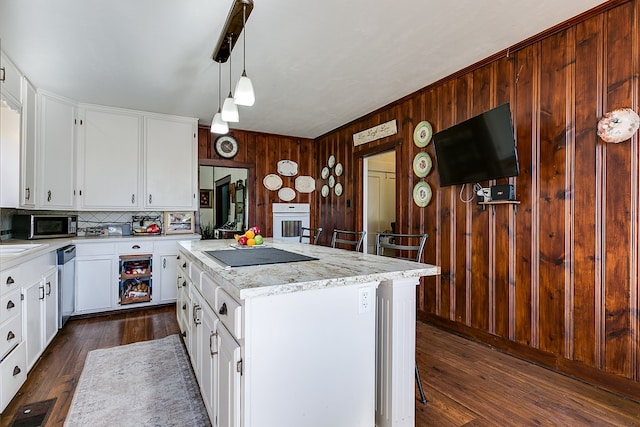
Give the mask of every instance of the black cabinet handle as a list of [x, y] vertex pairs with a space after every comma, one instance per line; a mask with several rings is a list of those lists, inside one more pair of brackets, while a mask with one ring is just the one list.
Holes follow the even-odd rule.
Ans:
[[133, 245], [132, 248], [133, 249], [140, 249], [140, 246], [136, 244], [137, 245]]
[[51, 282], [47, 282], [46, 285], [47, 283], [47, 290], [48, 288], [46, 295], [49, 296], [51, 295], [51, 290], [52, 290], [51, 286]]
[[219, 314], [223, 315], [227, 315], [227, 308], [226, 303], [223, 303], [219, 310]]
[[17, 366], [15, 366], [13, 370], [13, 376], [16, 376], [21, 373], [21, 369]]
[[14, 305], [13, 301], [9, 300], [7, 304], [7, 310], [9, 310], [15, 307], [15, 303]]
[[131, 197], [131, 203], [134, 204], [135, 204], [135, 194], [132, 194]]
[[15, 334], [11, 331], [9, 331], [7, 337], [7, 341], [10, 341], [15, 338]]
[[186, 310], [187, 307], [186, 304], [183, 304], [182, 308], [184, 312], [185, 309]]
[[9, 275], [6, 281], [6, 284], [9, 285], [13, 284], [15, 283], [14, 279], [10, 276]]
[[26, 200], [30, 200], [30, 189], [28, 186], [25, 190], [26, 193], [25, 198]]
[[48, 190], [48, 192], [47, 201], [50, 202], [52, 198], [52, 194], [51, 190]]

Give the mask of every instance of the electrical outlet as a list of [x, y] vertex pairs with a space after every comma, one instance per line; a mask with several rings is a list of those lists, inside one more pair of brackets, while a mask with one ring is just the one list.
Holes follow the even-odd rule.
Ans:
[[358, 313], [362, 314], [371, 312], [374, 302], [374, 298], [373, 289], [370, 287], [362, 287], [364, 288], [359, 288], [358, 293]]

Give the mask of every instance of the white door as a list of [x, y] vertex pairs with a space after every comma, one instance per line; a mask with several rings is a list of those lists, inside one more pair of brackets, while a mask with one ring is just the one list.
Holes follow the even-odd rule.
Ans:
[[201, 393], [208, 413], [211, 420], [215, 420], [217, 416], [217, 390], [216, 385], [218, 381], [217, 373], [218, 365], [218, 345], [217, 332], [219, 321], [207, 303], [204, 303], [202, 313], [202, 327], [200, 331], [200, 338], [202, 341], [199, 347], [201, 353], [200, 356], [201, 367], [200, 372], [200, 383]]
[[240, 346], [221, 323], [218, 326], [218, 336], [219, 340], [218, 355], [219, 361], [218, 378], [219, 376], [218, 387], [219, 394], [218, 403], [218, 423], [219, 427], [240, 427], [240, 381], [241, 377], [240, 352]]
[[114, 256], [106, 256], [108, 257], [76, 258], [76, 312], [94, 312], [112, 308], [112, 296], [117, 290], [117, 262]]
[[135, 114], [90, 108], [85, 108], [82, 129], [82, 145], [79, 150], [80, 158], [79, 167], [82, 171], [80, 181], [82, 193], [80, 199], [83, 208], [126, 209], [136, 208], [140, 206], [139, 188], [141, 125], [141, 116]]
[[153, 280], [160, 285], [156, 289], [160, 289], [160, 300], [163, 302], [170, 302], [177, 299], [177, 294], [176, 278], [177, 274], [177, 259], [176, 255], [165, 255], [160, 257], [160, 271], [158, 279]]
[[30, 285], [23, 291], [25, 296], [23, 309], [23, 331], [26, 343], [27, 361], [27, 367], [29, 371], [41, 353], [43, 348], [43, 336], [42, 303], [45, 291], [43, 281], [41, 280]]
[[20, 202], [22, 207], [35, 207], [36, 200], [36, 130], [37, 126], [36, 117], [36, 92], [34, 87], [25, 79], [24, 84], [23, 117], [23, 131], [21, 159], [22, 170], [21, 171]]
[[40, 171], [38, 196], [40, 201], [39, 205], [43, 208], [56, 209], [71, 208], [75, 206], [74, 188], [75, 182], [75, 107], [72, 102], [56, 97], [43, 94], [39, 99], [39, 109], [41, 113], [41, 121], [38, 153], [39, 173]]
[[363, 203], [364, 228], [367, 232], [367, 253], [375, 254], [376, 232], [391, 231], [392, 225], [396, 220], [396, 176], [395, 151], [391, 151], [365, 158], [363, 167], [366, 199]]
[[48, 272], [44, 278], [44, 294], [43, 319], [44, 323], [43, 328], [43, 344], [45, 348], [51, 341], [57, 333], [58, 329], [58, 293], [57, 268], [53, 268]]

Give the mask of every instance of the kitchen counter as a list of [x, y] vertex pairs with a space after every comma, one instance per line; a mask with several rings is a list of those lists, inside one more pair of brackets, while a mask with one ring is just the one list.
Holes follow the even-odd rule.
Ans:
[[205, 240], [181, 242], [180, 245], [191, 253], [200, 268], [210, 274], [215, 275], [227, 292], [239, 300], [249, 298], [281, 294], [293, 292], [391, 280], [415, 278], [440, 274], [440, 268], [433, 265], [414, 262], [315, 245], [274, 241], [266, 238], [264, 247], [271, 247], [297, 253], [316, 258], [316, 260], [282, 264], [272, 264], [230, 268], [221, 264], [206, 254], [205, 251], [218, 250], [235, 250], [241, 256], [243, 251], [260, 251], [261, 247], [238, 249], [235, 240], [230, 240]]
[[[73, 244], [110, 241], [111, 240], [120, 242], [152, 240], [183, 240], [189, 238], [198, 238], [196, 234], [171, 234], [169, 235], [141, 236], [96, 236], [76, 237], [49, 239], [28, 240], [12, 239], [0, 241], [0, 269], [6, 269], [30, 260], [46, 253], [51, 252], [68, 245]], [[13, 248], [27, 246], [28, 244], [29, 248], [19, 252], [5, 253], [2, 248]]]

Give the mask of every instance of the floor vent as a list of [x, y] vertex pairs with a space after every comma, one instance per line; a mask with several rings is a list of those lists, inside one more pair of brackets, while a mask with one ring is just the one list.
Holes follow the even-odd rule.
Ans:
[[27, 404], [19, 408], [11, 423], [8, 427], [45, 427], [47, 419], [57, 399], [56, 397], [48, 400]]

